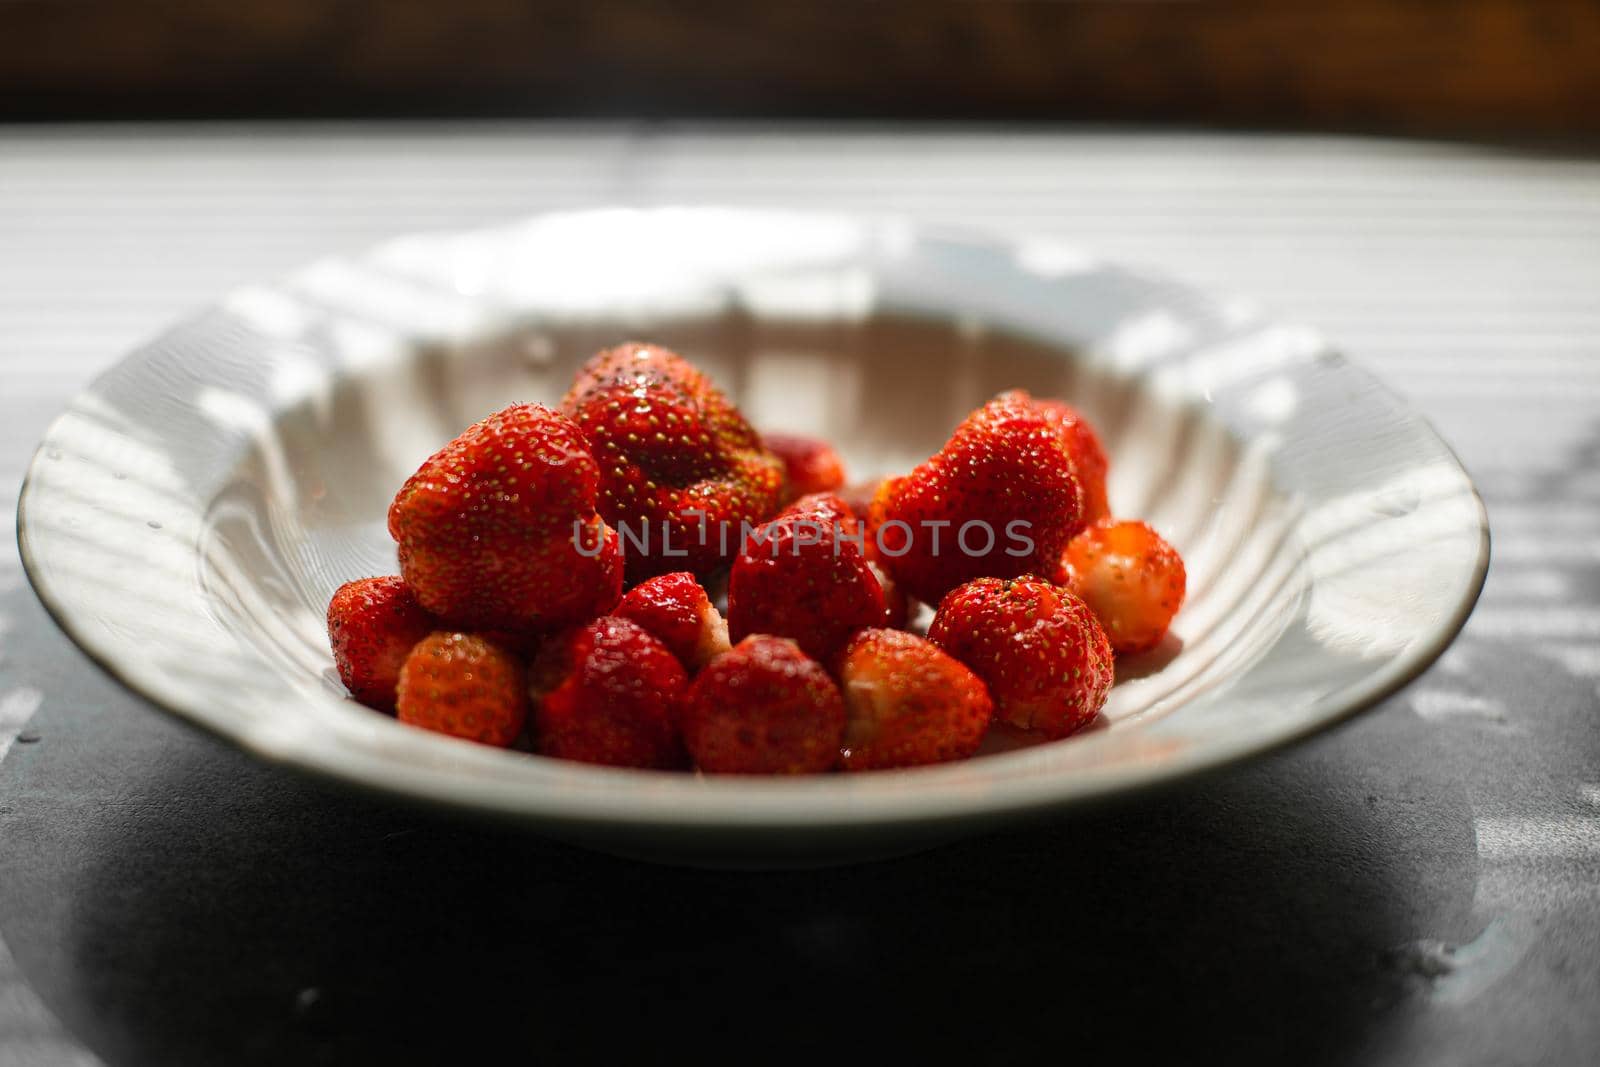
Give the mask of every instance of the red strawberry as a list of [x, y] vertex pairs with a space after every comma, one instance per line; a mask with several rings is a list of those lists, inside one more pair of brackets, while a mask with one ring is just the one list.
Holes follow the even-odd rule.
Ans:
[[705, 667], [691, 684], [683, 711], [684, 739], [697, 766], [707, 773], [795, 774], [823, 772], [837, 764], [846, 711], [838, 688], [821, 665], [804, 655], [792, 640], [759, 635], [744, 640]]
[[596, 514], [599, 472], [583, 432], [567, 417], [537, 404], [512, 406], [472, 426], [424, 463], [400, 490], [388, 513], [389, 531], [398, 543], [401, 571], [420, 603], [452, 625], [480, 630], [543, 630], [586, 620], [610, 609], [621, 595], [621, 560], [616, 535]]
[[692, 673], [730, 648], [727, 623], [712, 604], [705, 590], [688, 571], [656, 576], [636, 586], [625, 595], [612, 614], [634, 621], [664, 644]]
[[871, 524], [880, 564], [914, 597], [934, 604], [949, 590], [976, 577], [1011, 577], [1034, 571], [1053, 571], [1069, 538], [1082, 527], [1082, 491], [1055, 426], [1022, 393], [1010, 393], [989, 402], [966, 418], [941, 451], [906, 476], [885, 482], [873, 502]]
[[418, 603], [403, 580], [397, 576], [363, 578], [345, 583], [336, 591], [328, 607], [327, 620], [330, 643], [341, 680], [356, 700], [376, 710], [395, 711], [396, 689], [402, 666], [413, 647], [437, 627], [437, 621]]
[[806, 495], [837, 490], [845, 484], [845, 473], [842, 460], [832, 446], [823, 440], [794, 434], [764, 434], [762, 439], [767, 449], [780, 458], [784, 464], [786, 476], [785, 503]]
[[734, 642], [757, 633], [793, 638], [809, 656], [828, 662], [857, 629], [884, 624], [889, 614], [882, 590], [864, 553], [864, 530], [838, 497], [821, 494], [801, 498], [748, 537], [729, 574], [728, 624]]
[[533, 664], [531, 687], [535, 703], [534, 738], [537, 751], [548, 756], [591, 763], [644, 768], [677, 768], [685, 762], [678, 727], [679, 709], [688, 680], [684, 667], [661, 642], [629, 619], [604, 617], [551, 638]]
[[632, 582], [685, 568], [703, 578], [737, 553], [744, 525], [764, 520], [777, 508], [783, 488], [783, 466], [731, 402], [702, 373], [673, 352], [655, 345], [627, 344], [598, 353], [580, 371], [561, 405], [593, 441], [601, 479], [600, 513], [628, 536], [624, 546], [628, 580]]
[[[1057, 429], [1084, 492], [1084, 522], [1093, 523], [1110, 515], [1106, 488], [1108, 465], [1107, 456], [1093, 427], [1075, 408], [1057, 399], [1030, 399], [1035, 408]], [[1028, 399], [1027, 392], [1016, 389], [1015, 394]]]
[[1076, 595], [1032, 575], [1012, 579], [982, 578], [963, 585], [944, 597], [929, 630], [929, 638], [968, 666], [987, 683], [999, 717], [1018, 726], [1037, 730], [1053, 738], [1066, 737], [1092, 720], [1104, 704], [1113, 681], [1113, 658], [1109, 643], [1090, 609]]
[[977, 750], [987, 732], [994, 708], [986, 686], [972, 671], [926, 639], [896, 630], [870, 628], [855, 635], [842, 656], [839, 674], [848, 717], [840, 757], [843, 770], [852, 771], [913, 766], [968, 758]]
[[523, 665], [511, 652], [480, 636], [456, 632], [437, 631], [420, 640], [405, 660], [398, 684], [398, 717], [401, 722], [448, 735], [498, 747], [510, 746], [522, 731], [526, 718], [526, 689]]
[[1070, 541], [1062, 560], [1062, 583], [1085, 601], [1098, 618], [1115, 652], [1134, 653], [1154, 647], [1162, 639], [1185, 597], [1186, 575], [1183, 562], [1177, 551], [1144, 522], [1104, 520], [1081, 532]]

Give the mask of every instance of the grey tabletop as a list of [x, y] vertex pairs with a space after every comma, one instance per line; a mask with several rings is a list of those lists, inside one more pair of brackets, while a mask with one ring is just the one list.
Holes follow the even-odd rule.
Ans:
[[0, 560], [0, 1064], [426, 1061], [520, 1039], [524, 1050], [587, 1058], [691, 1045], [705, 1054], [810, 1054], [929, 1044], [976, 1059], [1039, 1058], [1110, 1040], [1129, 1053], [1228, 1047], [1263, 1058], [1386, 1063], [1592, 1063], [1600, 1059], [1600, 334], [1600, 158], [1443, 144], [1309, 137], [1080, 131], [640, 125], [457, 125], [0, 128], [0, 506], [10, 513], [32, 445], [73, 390], [140, 340], [225, 289], [405, 230], [463, 226], [573, 205], [708, 202], [885, 212], [1005, 234], [1049, 234], [1255, 300], [1312, 323], [1410, 397], [1457, 449], [1488, 500], [1495, 553], [1483, 599], [1458, 642], [1422, 679], [1352, 724], [1258, 763], [1129, 803], [891, 863], [804, 874], [734, 876], [643, 867], [318, 786], [253, 763], [116, 688], [50, 626], [7, 545]]

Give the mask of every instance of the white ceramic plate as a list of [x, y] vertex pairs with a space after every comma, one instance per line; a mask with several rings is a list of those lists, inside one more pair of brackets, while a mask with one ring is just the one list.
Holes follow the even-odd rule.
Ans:
[[[490, 231], [400, 238], [358, 258], [321, 261], [283, 281], [237, 292], [128, 357], [87, 389], [51, 427], [31, 467], [19, 518], [24, 559], [38, 593], [65, 630], [110, 673], [160, 706], [269, 760], [406, 796], [519, 819], [558, 837], [618, 851], [687, 862], [757, 865], [818, 862], [900, 850], [1242, 759], [1314, 732], [1369, 706], [1419, 673], [1458, 632], [1481, 586], [1489, 550], [1485, 514], [1467, 475], [1432, 429], [1393, 394], [1305, 329], [1052, 243], [996, 244], [931, 234], [901, 223], [709, 208], [557, 214]], [[420, 460], [476, 418], [516, 400], [554, 401], [591, 350], [632, 337], [670, 343], [710, 371], [762, 429], [816, 432], [836, 442], [859, 477], [902, 471], [934, 451], [964, 413], [1007, 386], [1067, 397], [1091, 414], [1112, 453], [1112, 508], [1150, 521], [1183, 551], [1191, 593], [1167, 647], [1125, 665], [1100, 728], [1071, 739], [932, 768], [797, 780], [722, 778], [601, 768], [488, 749], [402, 726], [343, 698], [325, 645], [324, 606], [342, 580], [396, 569], [382, 518], [393, 491]]]

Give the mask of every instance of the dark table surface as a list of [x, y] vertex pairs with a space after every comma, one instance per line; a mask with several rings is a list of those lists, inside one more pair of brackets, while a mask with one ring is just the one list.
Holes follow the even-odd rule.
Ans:
[[1489, 504], [1496, 552], [1483, 600], [1459, 642], [1422, 680], [1350, 725], [1271, 757], [1169, 790], [896, 861], [813, 872], [739, 875], [643, 866], [305, 781], [249, 759], [120, 691], [53, 629], [7, 550], [0, 569], [0, 1064], [477, 1062], [494, 1046], [565, 1059], [785, 1059], [867, 1053], [1059, 1060], [1097, 1045], [1137, 1058], [1231, 1049], [1250, 1059], [1380, 1063], [1593, 1063], [1600, 1059], [1600, 225], [1600, 161], [1454, 146], [1337, 139], [1085, 133], [498, 125], [493, 126], [0, 129], [0, 504], [11, 505], [31, 445], [74, 388], [140, 338], [224, 288], [404, 229], [463, 225], [578, 203], [704, 201], [894, 211], [1006, 233], [1051, 234], [1254, 297], [1315, 324], [1409, 395], [1463, 454]]

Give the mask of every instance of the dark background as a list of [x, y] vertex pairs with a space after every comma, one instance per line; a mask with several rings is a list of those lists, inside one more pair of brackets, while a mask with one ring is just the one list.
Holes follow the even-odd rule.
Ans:
[[1600, 4], [1588, 0], [815, 0], [808, 2], [583, 0], [236, 0], [225, 4], [172, 0], [0, 0], [0, 119], [444, 115], [1070, 119], [1355, 130], [1521, 138], [1586, 137], [1600, 131]]

